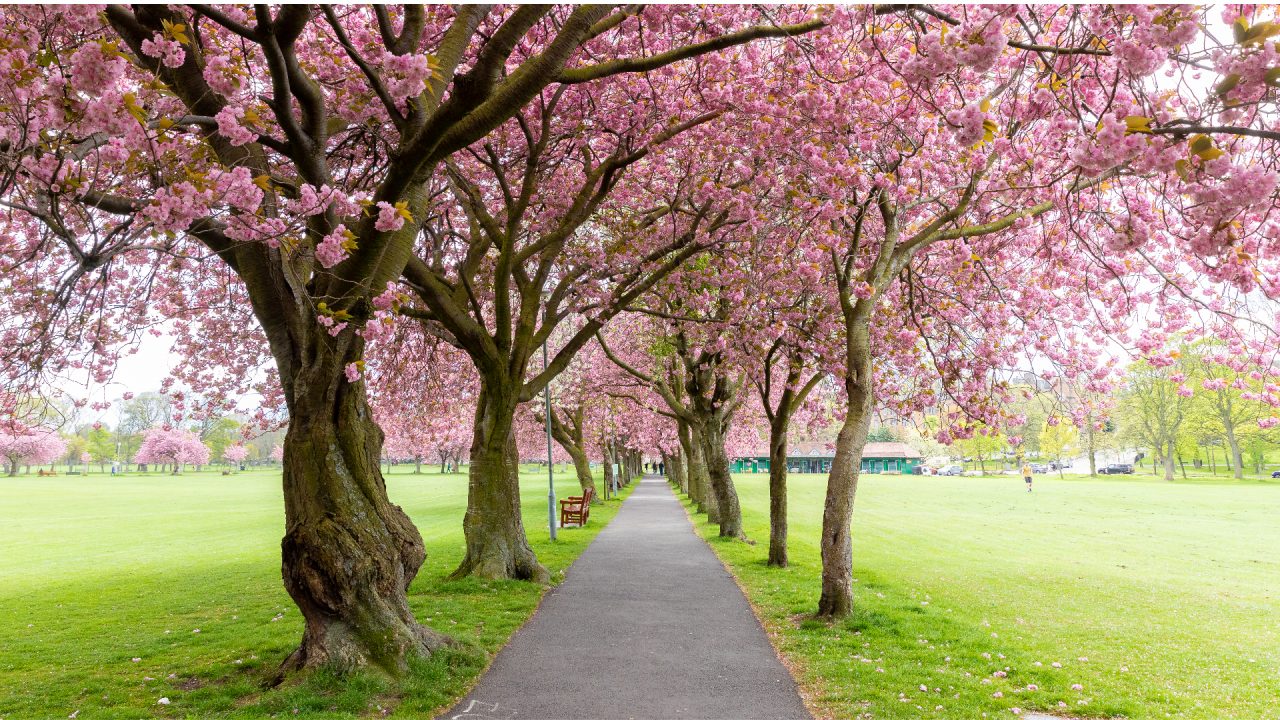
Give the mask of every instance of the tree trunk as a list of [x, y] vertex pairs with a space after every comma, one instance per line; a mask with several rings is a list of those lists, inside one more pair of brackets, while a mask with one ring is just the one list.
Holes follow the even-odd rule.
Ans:
[[845, 384], [847, 406], [845, 419], [837, 438], [835, 455], [827, 485], [820, 544], [822, 564], [821, 592], [817, 613], [819, 617], [832, 619], [846, 617], [853, 611], [851, 521], [862, 455], [870, 428], [873, 398], [868, 320], [846, 318], [847, 326]]
[[699, 500], [694, 496], [693, 467], [692, 433], [686, 422], [678, 421], [677, 425], [678, 431], [677, 436], [681, 446], [680, 471], [679, 481], [683, 492], [696, 504]]
[[769, 456], [770, 535], [767, 565], [777, 567], [787, 567], [789, 563], [787, 548], [788, 521], [787, 516], [787, 431], [788, 419], [780, 412], [770, 425]]
[[697, 503], [697, 511], [706, 515], [709, 523], [719, 524], [719, 511], [716, 496], [712, 489], [706, 453], [706, 442], [704, 438], [702, 429], [696, 426], [690, 426], [691, 433], [690, 482], [691, 488], [696, 488], [696, 492], [690, 494]]
[[606, 499], [612, 494], [616, 485], [613, 463], [613, 454], [608, 443], [606, 442], [601, 445], [602, 454], [603, 476]]
[[1175, 480], [1175, 465], [1174, 454], [1171, 440], [1170, 447], [1163, 455], [1162, 462], [1164, 470], [1164, 480], [1171, 482]]
[[742, 527], [741, 512], [737, 493], [731, 476], [729, 460], [725, 448], [726, 423], [713, 419], [704, 428], [702, 434], [709, 481], [718, 511], [719, 536], [746, 539]]
[[1235, 479], [1239, 480], [1243, 479], [1243, 474], [1244, 460], [1238, 437], [1230, 424], [1224, 424], [1225, 428], [1225, 438], [1227, 442], [1232, 462], [1233, 474]]
[[1089, 463], [1089, 473], [1091, 477], [1096, 477], [1096, 429], [1093, 424], [1092, 418], [1088, 418], [1089, 426], [1087, 434], [1087, 455]]
[[581, 490], [585, 493], [589, 488], [593, 495], [593, 504], [599, 504], [603, 502], [598, 495], [593, 475], [590, 469], [589, 461], [582, 447], [574, 446], [565, 448], [572, 458], [573, 464]]
[[684, 460], [685, 455], [683, 451], [678, 451], [671, 455], [667, 470], [669, 476], [682, 493], [688, 494], [688, 483], [686, 470]]
[[426, 558], [421, 535], [400, 507], [391, 503], [378, 465], [383, 433], [373, 420], [362, 383], [348, 383], [338, 371], [320, 387], [298, 388], [290, 405], [290, 427], [284, 443], [283, 479], [287, 530], [282, 542], [282, 571], [285, 587], [304, 615], [305, 627], [301, 645], [285, 662], [280, 672], [323, 665], [345, 670], [373, 664], [394, 675], [406, 672], [408, 657], [426, 654], [445, 643], [444, 637], [418, 624], [409, 607], [405, 593]]
[[583, 439], [580, 431], [581, 425], [579, 417], [577, 425], [561, 420], [557, 411], [553, 410], [550, 420], [553, 437], [571, 458], [581, 490], [585, 493], [589, 488], [592, 492], [592, 504], [602, 504], [603, 500], [598, 494], [594, 479], [590, 469], [590, 464], [583, 445]]
[[463, 525], [467, 551], [464, 560], [450, 577], [457, 578], [469, 575], [489, 579], [521, 579], [544, 583], [549, 581], [549, 573], [539, 562], [528, 544], [522, 520], [519, 487], [519, 459], [512, 430], [515, 407], [514, 392], [482, 379], [470, 455], [468, 504]]

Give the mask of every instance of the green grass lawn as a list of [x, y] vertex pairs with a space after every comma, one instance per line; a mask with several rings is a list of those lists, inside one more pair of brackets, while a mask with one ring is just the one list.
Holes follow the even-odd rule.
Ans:
[[1087, 718], [1280, 719], [1280, 485], [1159, 483], [1113, 479], [1064, 481], [1037, 476], [1034, 493], [1025, 492], [1020, 478], [864, 476], [858, 493], [853, 530], [856, 611], [851, 619], [831, 625], [813, 620], [820, 571], [818, 543], [825, 476], [790, 476], [790, 569], [767, 568], [767, 475], [736, 475], [746, 530], [758, 545], [718, 540], [713, 526], [698, 526], [739, 579], [820, 716], [843, 718], [1010, 718], [1014, 708]]
[[[544, 588], [524, 582], [443, 581], [464, 556], [461, 523], [466, 501], [466, 475], [412, 474], [412, 467], [400, 467], [387, 479], [391, 499], [404, 507], [422, 532], [429, 557], [409, 594], [418, 619], [465, 642], [462, 648], [440, 653], [417, 665], [400, 689], [368, 675], [338, 680], [320, 673], [271, 691], [262, 686], [301, 637], [302, 621], [281, 584], [279, 550], [284, 518], [278, 469], [223, 476], [217, 471], [169, 476], [0, 477], [0, 719], [82, 718], [341, 718], [382, 716], [380, 708], [397, 708], [397, 715], [431, 717], [430, 712], [464, 693], [494, 653], [536, 608]], [[556, 579], [616, 512], [616, 501], [594, 510], [588, 529], [561, 529], [559, 542], [551, 544], [547, 532], [546, 469], [523, 475], [523, 509], [531, 545]], [[577, 493], [576, 479], [560, 473], [556, 480], [558, 497]]]
[[[1272, 471], [1280, 470], [1280, 452], [1268, 457], [1262, 471], [1257, 471], [1252, 463], [1247, 462], [1240, 480], [1235, 479], [1233, 471], [1229, 469], [1219, 460], [1214, 466], [1206, 462], [1199, 469], [1189, 461], [1182, 464], [1175, 464], [1175, 482], [1275, 483], [1280, 484], [1280, 480], [1271, 478]], [[1134, 464], [1135, 471], [1132, 475], [1118, 476], [1099, 475], [1089, 478], [1086, 463], [1079, 463], [1073, 468], [1060, 473], [1054, 469], [1043, 476], [1067, 479], [1091, 479], [1122, 478], [1130, 480], [1156, 480], [1164, 482], [1164, 471], [1162, 463], [1154, 465], [1149, 458]], [[985, 462], [985, 470], [977, 461], [960, 463], [966, 471], [981, 472], [993, 476], [1001, 475], [1003, 470], [1006, 474], [1019, 475], [1019, 466], [1011, 461], [1002, 462], [998, 459]], [[1109, 464], [1100, 460], [1097, 464], [1098, 470]], [[1032, 461], [1048, 465], [1048, 460], [1041, 459]], [[1040, 478], [1041, 474], [1037, 473], [1035, 477]]]

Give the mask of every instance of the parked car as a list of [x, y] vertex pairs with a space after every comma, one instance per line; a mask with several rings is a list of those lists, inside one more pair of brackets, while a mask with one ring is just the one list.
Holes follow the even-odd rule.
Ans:
[[1035, 463], [1030, 466], [1033, 473], [1039, 474], [1043, 474], [1048, 472], [1048, 468], [1045, 464]]
[[950, 465], [940, 469], [937, 474], [945, 476], [960, 476], [964, 471], [962, 466], [958, 465]]
[[1280, 470], [1277, 470], [1272, 473], [1271, 477], [1274, 479], [1280, 479]]
[[1110, 464], [1098, 470], [1099, 474], [1109, 475], [1116, 474], [1134, 474], [1134, 466], [1131, 464]]

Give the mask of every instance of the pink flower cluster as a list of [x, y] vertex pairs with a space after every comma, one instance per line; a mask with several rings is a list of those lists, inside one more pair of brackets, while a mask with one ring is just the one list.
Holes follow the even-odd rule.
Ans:
[[210, 463], [210, 450], [193, 432], [172, 428], [153, 428], [145, 433], [144, 439], [141, 447], [133, 460], [138, 463], [155, 464], [171, 464], [177, 466], [185, 464], [204, 465]]
[[978, 144], [984, 137], [984, 123], [986, 115], [977, 103], [971, 103], [958, 110], [951, 110], [946, 115], [947, 122], [955, 128], [955, 141], [962, 147], [968, 147]]
[[382, 76], [388, 93], [393, 99], [398, 101], [417, 96], [422, 93], [433, 73], [431, 57], [425, 54], [411, 54], [397, 55], [387, 52], [382, 55]]

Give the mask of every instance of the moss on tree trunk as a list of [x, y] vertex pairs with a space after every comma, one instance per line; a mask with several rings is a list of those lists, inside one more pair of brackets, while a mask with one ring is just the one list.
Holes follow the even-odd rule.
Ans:
[[549, 573], [538, 561], [526, 538], [520, 507], [518, 454], [512, 429], [516, 404], [513, 393], [492, 387], [483, 380], [478, 400], [470, 453], [468, 505], [463, 521], [466, 555], [451, 577], [475, 576], [488, 579], [519, 579], [545, 583], [549, 580]]
[[306, 623], [301, 644], [284, 663], [281, 672], [325, 665], [342, 671], [374, 665], [396, 676], [406, 671], [408, 658], [429, 653], [447, 642], [445, 637], [419, 625], [408, 606], [406, 591], [426, 558], [422, 538], [402, 508], [390, 502], [379, 466], [383, 434], [372, 418], [361, 383], [349, 384], [339, 375], [329, 379], [327, 391], [298, 394], [292, 404], [290, 427], [284, 443], [284, 490], [287, 530], [282, 542], [282, 573], [286, 589], [300, 609]]
[[719, 536], [746, 539], [742, 528], [741, 513], [738, 496], [730, 473], [729, 462], [725, 447], [725, 426], [720, 422], [713, 420], [704, 427], [702, 434], [708, 477], [712, 494], [715, 500], [717, 516], [712, 522], [719, 523]]

